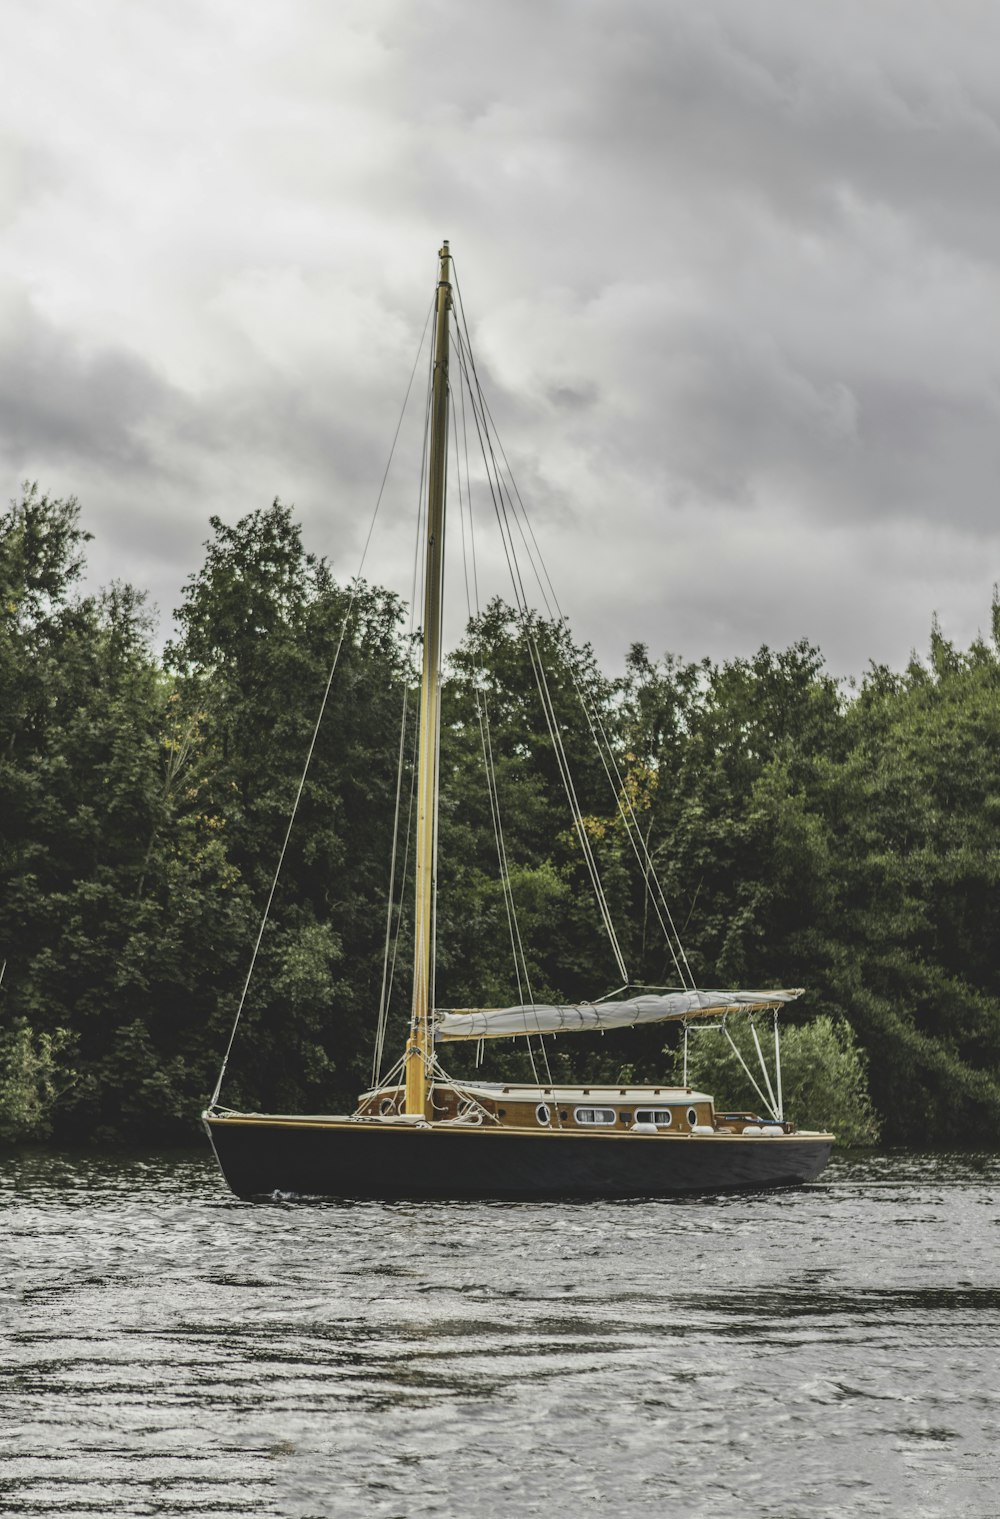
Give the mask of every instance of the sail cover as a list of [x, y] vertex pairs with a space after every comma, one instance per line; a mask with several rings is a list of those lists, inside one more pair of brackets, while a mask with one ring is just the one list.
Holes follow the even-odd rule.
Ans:
[[504, 1008], [441, 1010], [435, 1011], [435, 1042], [523, 1036], [538, 1033], [559, 1033], [613, 1029], [660, 1021], [680, 1020], [774, 1008], [794, 1000], [802, 994], [802, 988], [789, 990], [758, 991], [696, 990], [663, 994], [646, 994], [624, 1000], [570, 1005], [529, 1004]]

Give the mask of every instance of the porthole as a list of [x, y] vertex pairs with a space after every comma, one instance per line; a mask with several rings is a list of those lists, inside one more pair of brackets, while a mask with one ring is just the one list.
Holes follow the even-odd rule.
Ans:
[[577, 1107], [574, 1112], [575, 1123], [581, 1126], [613, 1126], [616, 1121], [616, 1111], [611, 1108], [587, 1107]]
[[379, 1113], [384, 1116], [390, 1113], [394, 1110], [394, 1103], [392, 1099], [387, 1098], [383, 1098], [379, 1105]]
[[689, 1108], [687, 1111], [687, 1120], [690, 1126], [694, 1127], [698, 1122], [698, 1116], [697, 1111], [693, 1108]]
[[536, 1120], [541, 1125], [546, 1126], [550, 1123], [551, 1117], [550, 1107], [543, 1103], [536, 1106]]

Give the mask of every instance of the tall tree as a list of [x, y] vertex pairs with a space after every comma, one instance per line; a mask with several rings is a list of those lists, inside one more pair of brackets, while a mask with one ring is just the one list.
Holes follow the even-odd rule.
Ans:
[[[3, 574], [0, 936], [8, 948], [4, 990], [5, 1017], [40, 1049], [44, 1043], [56, 1068], [46, 1078], [46, 1090], [59, 1100], [51, 1118], [63, 1134], [175, 1131], [184, 1122], [206, 1081], [201, 1021], [208, 1014], [201, 987], [229, 907], [215, 889], [232, 875], [219, 848], [213, 850], [209, 831], [193, 818], [167, 777], [172, 763], [164, 743], [171, 721], [170, 693], [149, 647], [149, 624], [139, 595], [125, 585], [91, 598], [75, 594], [86, 536], [74, 501], [54, 501], [29, 488], [2, 520]], [[180, 851], [178, 837], [206, 831], [206, 848]]]
[[[412, 674], [407, 647], [399, 632], [400, 605], [392, 595], [363, 584], [339, 588], [325, 562], [306, 552], [289, 509], [278, 502], [229, 526], [214, 517], [204, 567], [190, 579], [177, 617], [181, 635], [167, 652], [184, 712], [197, 718], [213, 757], [208, 798], [224, 834], [228, 858], [245, 882], [259, 915], [265, 908], [332, 664], [336, 667], [283, 864], [226, 1091], [231, 1099], [289, 1107], [347, 1100], [367, 1073], [379, 995], [401, 715]], [[248, 965], [254, 936], [248, 934], [243, 952]]]
[[1000, 927], [1000, 669], [995, 649], [977, 640], [967, 652], [957, 651], [934, 627], [927, 662], [914, 659], [901, 676], [877, 666], [871, 670], [851, 711], [852, 746], [839, 779], [845, 823], [837, 845], [837, 868], [844, 892], [839, 934], [844, 950], [844, 998], [858, 1034], [871, 1053], [872, 1089], [889, 1137], [939, 1142], [960, 1136], [967, 1142], [993, 1141], [1000, 1130], [1000, 979], [994, 949]]

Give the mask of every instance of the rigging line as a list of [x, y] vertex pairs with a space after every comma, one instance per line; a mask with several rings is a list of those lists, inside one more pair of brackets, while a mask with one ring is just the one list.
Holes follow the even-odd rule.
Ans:
[[[511, 885], [505, 859], [495, 768], [484, 722], [484, 671], [479, 657], [476, 625], [479, 615], [478, 588], [472, 518], [471, 480], [468, 465], [467, 429], [464, 387], [459, 386], [459, 407], [452, 410], [455, 467], [458, 480], [461, 549], [470, 645], [471, 687], [477, 719], [487, 794], [498, 862], [498, 874], [511, 943], [513, 966], [520, 1001], [523, 996], [512, 917]], [[463, 492], [462, 475], [462, 451], [459, 446], [458, 410], [461, 414], [465, 464], [465, 483]], [[469, 543], [466, 538], [466, 513], [469, 519], [468, 526]], [[475, 597], [470, 584], [470, 560]]]
[[[500, 877], [512, 947], [512, 956], [520, 1000], [534, 1007], [534, 996], [512, 887], [497, 786], [488, 704], [482, 691], [483, 670], [473, 639], [473, 667], [479, 678], [474, 684], [486, 774], [498, 856]], [[481, 615], [479, 600], [474, 528], [471, 493], [471, 472], [468, 465], [468, 437], [464, 396], [468, 393], [482, 451], [482, 438], [473, 394], [464, 357], [462, 335], [456, 320], [456, 350], [459, 356], [459, 369], [465, 383], [459, 387], [462, 414], [470, 540], [477, 615]], [[536, 1017], [536, 1035], [549, 1086], [552, 1082], [547, 1049]], [[538, 1083], [538, 1073], [529, 1036], [526, 1046], [533, 1077]], [[495, 500], [487, 462], [487, 475], [491, 496]], [[465, 552], [464, 518], [463, 525], [463, 556]], [[456, 466], [460, 457], [456, 441]], [[468, 577], [466, 573], [467, 597], [468, 602]]]
[[[512, 886], [501, 812], [489, 714], [489, 705], [483, 682], [484, 670], [473, 640], [473, 664], [480, 678], [476, 685], [476, 704], [498, 859], [501, 884], [507, 918], [519, 1001], [525, 1003], [525, 988], [528, 1002], [534, 1001]], [[459, 353], [460, 370], [465, 383], [458, 388], [462, 418], [462, 445], [464, 454], [470, 554], [472, 573], [473, 602], [477, 620], [481, 618], [471, 476], [468, 447], [468, 432], [465, 403], [468, 391], [470, 402], [474, 405], [463, 355], [462, 331], [456, 321], [456, 348]], [[461, 519], [463, 528], [463, 563], [465, 558], [464, 514]], [[469, 602], [468, 575], [466, 571], [467, 606]], [[456, 461], [460, 457], [456, 439]]]
[[[507, 916], [519, 1003], [535, 1008], [535, 999], [515, 901], [500, 808], [493, 754], [488, 702], [484, 693], [476, 689], [476, 700], [485, 767], [488, 777], [488, 784], [504, 902]], [[547, 1050], [541, 1035], [540, 1020], [535, 1014], [535, 1030], [549, 1086], [552, 1082]], [[526, 1040], [526, 1047], [534, 1079], [538, 1082], [538, 1074], [529, 1036]]]
[[[598, 906], [621, 975], [627, 982], [628, 976], [592, 849], [584, 826], [560, 732], [546, 682], [538, 648], [531, 648], [530, 617], [527, 596], [510, 526], [502, 479], [487, 421], [489, 415], [472, 352], [460, 289], [456, 280], [459, 307], [465, 334], [457, 332], [460, 367], [467, 385], [490, 490], [516, 599], [522, 614], [529, 621], [529, 649], [545, 717], [579, 841]], [[540, 1040], [547, 1069], [548, 1058], [544, 1043]], [[544, 588], [539, 581], [543, 602], [545, 598]], [[470, 380], [470, 368], [475, 385]]]
[[[493, 748], [485, 674], [477, 639], [472, 637], [473, 689], [498, 863], [500, 882], [507, 920], [519, 1002], [533, 1001], [533, 997], [511, 880]], [[459, 387], [465, 458], [465, 510], [461, 513], [463, 565], [465, 572], [467, 606], [471, 623], [474, 607], [477, 620], [481, 615], [478, 594], [478, 584], [466, 424], [464, 387]], [[467, 556], [465, 529], [465, 511], [469, 518], [469, 547]], [[471, 559], [472, 583], [475, 593], [475, 602], [470, 597], [469, 559]], [[456, 415], [456, 461], [459, 458]]]
[[[503, 491], [490, 436], [486, 432], [486, 448], [483, 448], [483, 434], [472, 388], [465, 371], [485, 465], [519, 611], [526, 620], [530, 654], [544, 714], [572, 816], [601, 916], [621, 975], [627, 981], [628, 975], [610, 913], [593, 852], [584, 826], [555, 712], [544, 676], [544, 668], [538, 647], [531, 630], [531, 616], [507, 517], [507, 509], [503, 504]], [[494, 477], [500, 490], [500, 504], [493, 486]]]
[[[615, 804], [636, 859], [642, 871], [647, 895], [651, 903], [679, 979], [683, 985], [696, 985], [681, 938], [668, 903], [616, 755], [596, 703], [588, 697], [575, 669], [570, 665], [569, 674], [604, 770]], [[565, 621], [560, 611], [560, 621]]]
[[683, 985], [696, 985], [678, 932], [661, 886], [630, 795], [596, 705], [588, 702], [572, 668], [570, 675], [593, 739], [634, 855], [643, 873], [647, 896], [651, 902], [677, 973]]
[[[513, 892], [499, 799], [487, 701], [483, 686], [485, 677], [474, 634], [472, 644], [473, 686], [495, 842], [501, 888], [507, 918], [518, 999], [522, 1004], [535, 1005]], [[472, 562], [472, 581], [476, 588], [476, 611], [479, 615], [477, 566], [475, 555], [470, 472], [466, 466], [466, 500], [469, 518], [469, 533]], [[471, 616], [464, 522], [464, 514], [460, 511], [467, 604]], [[552, 1081], [547, 1052], [536, 1017], [536, 1033], [549, 1085]], [[534, 1052], [528, 1037], [525, 1044], [535, 1084], [539, 1081]], [[468, 460], [464, 388], [460, 388], [465, 455]], [[456, 465], [460, 457], [457, 445], [457, 423], [456, 419]]]
[[272, 906], [288, 846], [346, 635], [348, 624], [361, 590], [361, 575], [368, 552], [402, 424], [427, 331], [433, 306], [433, 301], [428, 312], [404, 396], [388, 457], [346, 610], [312, 735], [251, 957], [250, 962], [218, 1077], [209, 1106], [213, 1109], [218, 1101]]
[[214, 1107], [217, 1103], [237, 1030], [241, 1017], [279, 880], [288, 845], [309, 770], [346, 633], [347, 623], [360, 590], [360, 581], [356, 580], [349, 605], [342, 624], [340, 635], [314, 727], [307, 754], [265, 906], [229, 1040], [209, 1107]]
[[542, 581], [547, 585], [558, 620], [565, 620], [552, 580], [532, 525], [530, 516], [525, 506], [501, 440], [484, 394], [483, 403], [488, 424], [493, 431], [508, 480], [512, 506], [516, 503], [519, 510], [513, 513], [536, 575], [547, 610], [552, 615]]
[[[683, 984], [696, 985], [683, 946], [649, 851], [628, 797], [612, 747], [595, 708], [589, 705], [574, 671], [571, 676], [601, 758], [636, 857], [642, 867], [647, 884], [647, 892], [652, 902], [678, 976]], [[559, 621], [566, 623], [554, 586], [543, 557], [528, 514], [515, 480], [500, 437], [478, 378], [474, 357], [469, 344], [468, 359], [475, 381], [478, 398], [483, 410], [483, 419], [488, 438], [492, 432], [503, 461], [509, 486], [505, 484], [490, 442], [490, 452], [500, 493], [510, 502], [512, 515], [526, 549], [547, 611], [552, 616], [543, 581], [547, 583]], [[598, 741], [594, 726], [595, 716], [607, 752], [618, 778], [618, 788], [611, 779], [604, 750]], [[628, 818], [622, 812], [621, 794], [626, 795], [641, 850], [632, 836]], [[509, 567], [512, 554], [516, 562], [516, 552], [511, 539], [511, 549], [507, 555]], [[515, 590], [525, 600], [522, 580]], [[649, 889], [650, 880], [655, 887], [655, 892]], [[525, 535], [526, 529], [531, 542]]]
[[[666, 899], [616, 756], [595, 702], [589, 702], [573, 668], [569, 672], [616, 799], [618, 808], [634, 851], [646, 877], [647, 891], [682, 984], [686, 973], [693, 989], [695, 983], [681, 939]], [[609, 763], [615, 774], [613, 780], [608, 767]], [[650, 880], [656, 889], [655, 894], [650, 888]], [[684, 972], [678, 962], [678, 955], [683, 963]]]
[[[434, 343], [428, 345], [423, 442], [416, 515], [417, 520], [411, 600], [411, 636], [423, 645], [426, 633], [425, 626], [426, 560], [428, 549], [428, 483], [433, 402], [433, 377], [435, 365]], [[413, 769], [407, 827], [407, 860], [411, 841], [414, 799], [416, 795], [420, 725], [419, 716], [414, 738]], [[414, 954], [421, 950], [420, 926], [414, 921]], [[435, 922], [432, 914], [430, 930], [432, 977], [433, 971]], [[433, 984], [428, 984], [428, 996], [433, 1007]], [[436, 858], [432, 863], [432, 880], [436, 882]], [[411, 1003], [410, 1030], [414, 1027], [414, 1010]], [[401, 891], [399, 923], [402, 921], [402, 898], [404, 887]], [[417, 620], [419, 612], [419, 631]]]
[[473, 402], [473, 412], [491, 496], [511, 579], [517, 609], [529, 623], [532, 616], [510, 529], [503, 490], [489, 433], [483, 431], [481, 415], [477, 407], [468, 377], [468, 371], [465, 371], [466, 382], [470, 385], [470, 398]]
[[[589, 702], [575, 671], [570, 668], [570, 675], [601, 760], [633, 850], [644, 874], [647, 890], [676, 970], [682, 984], [696, 985], [680, 937], [624, 783], [612, 746], [595, 705]], [[500, 493], [510, 502], [512, 515], [528, 552], [547, 610], [552, 614], [542, 583], [542, 573], [549, 586], [559, 621], [565, 623], [565, 618], [507, 459], [485, 398], [480, 389], [480, 399], [505, 465], [514, 496], [497, 471]], [[636, 833], [633, 837], [629, 818], [623, 811], [622, 795], [628, 803]], [[617, 776], [617, 787], [608, 768], [609, 758]], [[531, 537], [531, 545], [525, 538], [525, 525]], [[512, 546], [511, 552], [516, 560], [516, 551]], [[515, 499], [520, 511], [520, 517], [515, 507]], [[474, 359], [470, 351], [470, 359], [474, 367]]]
[[[479, 591], [474, 514], [472, 504], [472, 487], [471, 470], [469, 462], [468, 434], [465, 403], [468, 386], [466, 382], [458, 387], [462, 418], [462, 437], [465, 465], [465, 472], [468, 507], [468, 520], [472, 573], [472, 584], [474, 603], [477, 617], [481, 616], [481, 604]], [[456, 348], [460, 351], [461, 346], [460, 333], [456, 332]], [[460, 370], [464, 379], [464, 370], [462, 370], [460, 353]]]
[[[502, 517], [497, 507], [494, 485], [484, 444], [480, 421], [464, 355], [464, 349], [461, 332], [459, 330], [456, 334], [457, 341], [456, 345], [459, 356], [460, 367], [472, 406], [473, 416], [487, 473], [487, 480], [496, 513], [501, 535], [501, 539], [508, 562], [508, 566], [515, 591], [515, 596], [519, 601], [522, 608], [526, 605], [522, 586], [518, 597], [517, 572], [516, 561], [512, 561], [506, 536], [504, 532]], [[464, 391], [463, 393], [463, 420], [464, 418]], [[526, 958], [523, 963], [526, 975]], [[471, 530], [471, 510], [470, 512], [470, 534]], [[478, 609], [478, 589], [477, 591], [477, 611]], [[520, 941], [520, 934], [518, 928], [518, 938]], [[467, 479], [470, 474], [467, 470]], [[515, 967], [517, 962], [515, 954]]]
[[420, 638], [423, 639], [423, 619], [425, 611], [422, 600], [425, 577], [426, 533], [425, 529], [427, 505], [426, 492], [430, 439], [432, 400], [433, 344], [429, 352], [425, 400], [423, 443], [418, 488], [416, 517], [417, 521], [413, 573], [411, 584], [410, 617], [411, 636], [417, 633], [417, 611], [419, 607]]
[[[510, 502], [512, 510], [511, 514], [518, 527], [518, 531], [535, 575], [542, 601], [549, 616], [553, 615], [543, 580], [548, 583], [553, 602], [558, 610], [558, 604], [552, 584], [530, 525], [530, 520], [520, 496], [495, 423], [480, 382], [471, 343], [467, 341], [464, 347], [463, 358], [467, 356], [468, 368], [466, 378], [474, 405], [478, 404], [482, 419], [482, 432], [489, 440], [489, 448], [493, 474], [500, 494]], [[509, 488], [504, 484], [504, 472], [500, 467], [493, 446], [494, 438], [519, 506], [532, 541], [528, 542], [524, 530], [514, 510], [514, 499]], [[513, 534], [510, 533], [511, 550], [516, 560], [516, 551], [513, 546]], [[521, 594], [525, 596], [522, 579]], [[504, 507], [505, 517], [508, 510]]]
[[[402, 899], [404, 895], [412, 837], [412, 824], [416, 779], [419, 725], [415, 725], [410, 760], [410, 782], [402, 875], [400, 879], [400, 902], [396, 905], [391, 880], [387, 908], [387, 933], [383, 965], [384, 1006], [380, 1001], [373, 1064], [378, 1073], [376, 1081], [381, 1080], [381, 1068], [389, 1010], [395, 978], [402, 918]], [[416, 613], [418, 589], [422, 582], [422, 569], [425, 535], [422, 531], [425, 519], [426, 483], [429, 450], [431, 379], [433, 368], [433, 353], [429, 351], [421, 460], [417, 490], [416, 529], [409, 607], [409, 636], [411, 647], [416, 637]], [[399, 831], [403, 754], [402, 746], [398, 757], [396, 810], [394, 817], [393, 850], [395, 858]], [[393, 914], [397, 929], [391, 940], [391, 961], [390, 956], [390, 935]], [[404, 726], [408, 698], [404, 691]]]
[[[468, 389], [479, 442], [492, 499], [517, 606], [522, 611], [528, 611], [528, 600], [507, 521], [499, 472], [489, 432], [485, 428], [485, 418], [481, 410], [466, 366], [464, 349], [460, 339], [458, 346], [461, 366]], [[469, 357], [474, 375], [474, 361], [470, 352]], [[475, 385], [478, 389], [478, 376]]]
[[559, 727], [544, 675], [544, 666], [538, 646], [531, 632], [532, 619], [512, 542], [504, 532], [505, 508], [498, 508], [489, 470], [489, 462], [484, 449], [484, 460], [491, 483], [491, 492], [514, 586], [516, 600], [528, 634], [528, 648], [547, 726], [577, 835], [601, 918], [621, 975], [627, 981], [628, 975], [592, 848], [585, 829]]
[[[470, 362], [487, 429], [494, 436], [515, 498], [519, 506], [524, 526], [519, 528], [537, 579], [547, 611], [551, 614], [542, 580], [542, 576], [547, 585], [560, 620], [565, 620], [550, 576], [535, 535], [531, 520], [517, 486], [513, 471], [507, 458], [501, 437], [480, 382], [470, 341], [468, 346]], [[456, 279], [456, 288], [466, 335], [468, 331], [461, 298], [461, 291]], [[531, 540], [530, 546], [524, 537], [525, 527]]]
[[758, 1036], [755, 1021], [751, 1019], [750, 1026], [760, 1065], [769, 1095], [772, 1114], [776, 1119], [779, 1115], [779, 1106], [775, 1095]]
[[[406, 730], [408, 711], [408, 690], [404, 684], [398, 756], [389, 888], [387, 895], [385, 939], [382, 978], [372, 1068], [372, 1082], [375, 1087], [380, 1082], [389, 1007], [394, 981], [399, 938], [399, 928], [408, 862], [414, 786], [412, 766], [407, 818], [399, 909], [395, 900], [395, 877], [399, 841]], [[414, 610], [418, 568], [420, 537], [419, 528], [414, 545], [414, 562], [410, 601], [409, 634], [411, 645], [414, 634]], [[423, 451], [419, 476], [417, 520], [419, 525], [426, 459], [428, 414], [425, 406]], [[396, 932], [393, 936], [393, 918], [396, 922]]]
[[529, 653], [554, 754], [570, 807], [570, 812], [578, 837], [604, 924], [622, 976], [627, 981], [629, 977], [623, 961], [608, 906], [571, 773], [552, 699], [537, 638], [529, 627], [527, 631]]
[[[768, 1101], [761, 1089], [737, 1045], [729, 1032], [725, 1017], [720, 1026], [739, 1062], [755, 1090], [762, 1103], [765, 1107], [769, 1106]], [[772, 1116], [776, 1116], [772, 1110]]]
[[360, 577], [369, 548], [376, 520], [390, 470], [421, 352], [423, 348], [434, 307], [434, 299], [432, 298], [427, 314], [411, 372], [408, 381], [403, 401], [379, 490], [375, 508], [373, 512], [357, 573]]
[[[643, 871], [647, 890], [681, 983], [696, 985], [680, 937], [628, 794], [611, 745], [595, 707], [589, 704], [575, 672], [571, 670], [571, 677], [601, 759], [633, 850]], [[512, 515], [526, 549], [547, 610], [552, 615], [542, 578], [548, 585], [559, 620], [565, 623], [565, 618], [509, 463], [476, 371], [474, 355], [469, 344], [468, 359], [475, 381], [487, 436], [492, 432], [504, 464], [509, 485], [505, 484], [490, 442], [490, 452], [501, 497], [509, 501]], [[632, 814], [631, 821], [636, 831], [634, 837], [621, 800], [623, 794]], [[614, 767], [618, 782], [617, 788], [608, 769], [608, 757]], [[517, 558], [512, 539], [508, 562]], [[515, 589], [525, 601], [522, 581]], [[594, 724], [595, 716], [604, 747], [598, 739]]]
[[414, 724], [410, 769], [410, 788], [408, 804], [403, 865], [400, 881], [400, 902], [395, 907], [396, 930], [392, 945], [392, 953], [386, 997], [386, 1007], [385, 1022], [381, 1028], [381, 1043], [379, 1047], [379, 1068], [380, 1068], [389, 1007], [395, 982], [402, 914], [402, 899], [405, 889], [413, 830], [412, 821], [416, 782], [416, 759], [418, 727]]
[[[472, 534], [471, 486], [468, 459], [465, 407], [465, 390], [463, 386], [458, 386], [459, 407], [451, 407], [451, 420], [454, 437], [454, 453], [458, 483], [459, 507], [459, 520], [467, 616], [471, 623], [474, 606], [477, 617], [479, 612], [477, 584], [473, 595], [469, 577], [470, 557], [473, 562], [473, 575], [475, 554], [473, 544], [468, 554], [466, 547], [466, 529], [465, 516], [468, 509], [470, 539]], [[462, 453], [459, 446], [459, 410], [461, 415], [465, 465], [465, 488], [463, 493], [462, 478]]]
[[386, 918], [385, 948], [383, 959], [383, 968], [372, 1070], [372, 1086], [378, 1085], [388, 1014], [388, 997], [391, 984], [390, 971], [390, 962], [395, 896], [395, 884], [399, 837], [399, 824], [401, 813], [401, 796], [405, 751], [405, 744], [408, 709], [408, 692], [404, 686], [397, 769], [394, 821]]
[[537, 641], [529, 630], [528, 639], [529, 652], [555, 756], [569, 804], [572, 817], [600, 913], [622, 979], [627, 982], [629, 977], [584, 821], [558, 725]]
[[[594, 888], [605, 925], [608, 936], [616, 953], [617, 960], [619, 960], [619, 968], [623, 975], [628, 981], [628, 972], [625, 967], [620, 949], [619, 942], [617, 935], [608, 905], [600, 876], [599, 868], [589, 839], [585, 829], [584, 820], [582, 820], [582, 811], [576, 799], [576, 791], [573, 790], [573, 795], [570, 800], [571, 808], [574, 808], [574, 821], [578, 827], [579, 835], [581, 835], [581, 845], [588, 862], [588, 868], [590, 870]], [[568, 672], [572, 684], [584, 712], [584, 717], [587, 718], [587, 722], [590, 727], [591, 737], [594, 741], [594, 746], [599, 754], [602, 765], [605, 775], [612, 792], [612, 796], [616, 797], [616, 805], [622, 815], [628, 837], [638, 861], [640, 861], [640, 867], [643, 862], [638, 851], [629, 821], [628, 816], [623, 812], [622, 801], [620, 801], [620, 797], [625, 789], [623, 782], [620, 782], [620, 791], [615, 788], [608, 767], [608, 753], [611, 753], [611, 759], [614, 764], [614, 756], [611, 752], [611, 746], [605, 733], [602, 730], [603, 743], [603, 747], [596, 729], [594, 725], [593, 713], [589, 707], [576, 672], [573, 669], [573, 665], [568, 665]], [[558, 721], [555, 716], [555, 709], [552, 705], [547, 687], [543, 694], [543, 703], [549, 700], [550, 709], [552, 709], [552, 716], [553, 720], [551, 729], [553, 740], [553, 746], [556, 746], [562, 754], [562, 763], [565, 767], [564, 780], [564, 784], [567, 784], [567, 778], [570, 778], [570, 766], [568, 766], [568, 759], [565, 755], [565, 747], [562, 741], [562, 735], [559, 729]], [[676, 932], [672, 939], [667, 931], [667, 926], [663, 920], [663, 914], [661, 914], [655, 896], [652, 896], [653, 910], [657, 911], [657, 916], [669, 949], [672, 956], [674, 965], [682, 984], [685, 984], [684, 972], [682, 972], [678, 962], [678, 955], [675, 950]], [[684, 956], [684, 951], [678, 941], [679, 953], [686, 966], [687, 962]], [[664, 902], [664, 909], [669, 917], [669, 908], [666, 908], [666, 902]], [[541, 654], [540, 656], [540, 669], [544, 671], [544, 666], [541, 662]], [[631, 806], [631, 799], [626, 792], [626, 798]], [[648, 870], [651, 864], [647, 864]], [[688, 971], [688, 977], [690, 977], [690, 971]], [[659, 894], [663, 897], [663, 892]], [[538, 673], [535, 678], [538, 679]]]
[[381, 1083], [383, 1087], [390, 1085], [393, 1080], [401, 1076], [405, 1065], [405, 1054], [398, 1058], [385, 1075]]

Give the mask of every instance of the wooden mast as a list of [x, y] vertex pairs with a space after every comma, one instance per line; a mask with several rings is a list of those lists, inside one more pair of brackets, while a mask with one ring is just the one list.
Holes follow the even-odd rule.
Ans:
[[437, 288], [429, 462], [421, 697], [418, 753], [414, 976], [410, 1034], [405, 1055], [405, 1112], [412, 1116], [427, 1116], [429, 1092], [428, 1070], [432, 1052], [430, 1019], [434, 990], [434, 937], [440, 723], [440, 697], [448, 408], [449, 314], [451, 307], [451, 261], [447, 240], [439, 251], [439, 280]]

